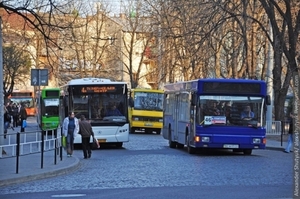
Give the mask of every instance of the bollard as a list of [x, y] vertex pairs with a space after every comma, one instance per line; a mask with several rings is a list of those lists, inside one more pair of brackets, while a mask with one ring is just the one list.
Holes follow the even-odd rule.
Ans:
[[[57, 144], [58, 146], [57, 141], [57, 133], [54, 134], [55, 139], [55, 143], [53, 144], [55, 144], [54, 149], [54, 163], [56, 166], [57, 162], [57, 151], [58, 153], [57, 148], [58, 150]], [[56, 130], [51, 130], [54, 131]]]
[[44, 135], [45, 131], [42, 130], [41, 133], [42, 134], [41, 137], [42, 141], [41, 139], [41, 168], [43, 168], [43, 164], [44, 154]]
[[18, 175], [19, 171], [19, 163], [20, 149], [20, 132], [17, 132], [16, 137], [17, 144], [16, 149], [16, 172]]

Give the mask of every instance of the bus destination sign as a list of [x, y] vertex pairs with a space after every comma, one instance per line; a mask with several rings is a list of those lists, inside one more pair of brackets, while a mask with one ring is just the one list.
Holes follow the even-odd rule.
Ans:
[[115, 92], [116, 90], [115, 86], [85, 86], [81, 88], [81, 92], [84, 93], [100, 93]]

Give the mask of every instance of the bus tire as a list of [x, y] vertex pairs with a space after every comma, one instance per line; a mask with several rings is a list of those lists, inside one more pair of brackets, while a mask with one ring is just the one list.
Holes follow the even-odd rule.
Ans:
[[183, 149], [184, 148], [184, 144], [177, 143], [177, 148], [179, 149]]
[[160, 135], [161, 133], [161, 129], [156, 129], [155, 131], [157, 135]]
[[123, 144], [123, 142], [119, 142], [117, 143], [116, 144], [117, 149], [118, 148], [122, 148]]
[[252, 149], [244, 149], [243, 151], [244, 155], [251, 155], [252, 153]]
[[152, 134], [153, 130], [154, 129], [145, 129], [145, 133], [148, 134]]
[[136, 129], [135, 128], [131, 128], [130, 131], [131, 134], [134, 134]]
[[176, 142], [172, 141], [171, 136], [171, 130], [169, 126], [169, 136], [168, 134], [169, 142], [169, 147], [172, 148], [176, 148], [176, 144], [177, 146]]
[[187, 150], [189, 154], [195, 154], [196, 150], [194, 147], [190, 146], [189, 141], [189, 137], [188, 134], [186, 139], [187, 141]]

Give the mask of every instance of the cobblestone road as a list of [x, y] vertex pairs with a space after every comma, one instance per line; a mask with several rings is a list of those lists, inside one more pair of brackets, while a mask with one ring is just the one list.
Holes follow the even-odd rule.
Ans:
[[76, 171], [66, 176], [58, 176], [58, 177], [20, 184], [2, 188], [1, 194], [18, 193], [41, 192], [65, 190], [90, 189], [124, 188], [153, 187], [194, 186], [202, 185], [215, 186], [221, 185], [260, 186], [288, 186], [292, 187], [292, 154], [286, 154], [280, 151], [266, 150], [254, 150], [252, 156], [245, 156], [241, 153], [223, 152], [202, 152], [195, 155], [188, 154], [186, 150], [169, 149], [167, 140], [164, 140], [161, 135], [135, 134], [131, 134], [129, 143], [124, 143], [124, 149], [116, 149], [108, 147], [98, 150], [93, 151], [92, 159], [82, 159], [83, 155], [81, 150], [76, 150], [75, 155], [81, 159], [80, 168]]

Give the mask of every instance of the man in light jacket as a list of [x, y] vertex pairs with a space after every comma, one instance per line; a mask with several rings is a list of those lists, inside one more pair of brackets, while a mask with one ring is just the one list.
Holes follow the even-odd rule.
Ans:
[[66, 138], [67, 156], [70, 157], [72, 156], [74, 148], [74, 139], [78, 133], [79, 131], [79, 122], [77, 118], [75, 116], [74, 112], [69, 112], [69, 116], [64, 119], [63, 126], [63, 136], [67, 137]]

